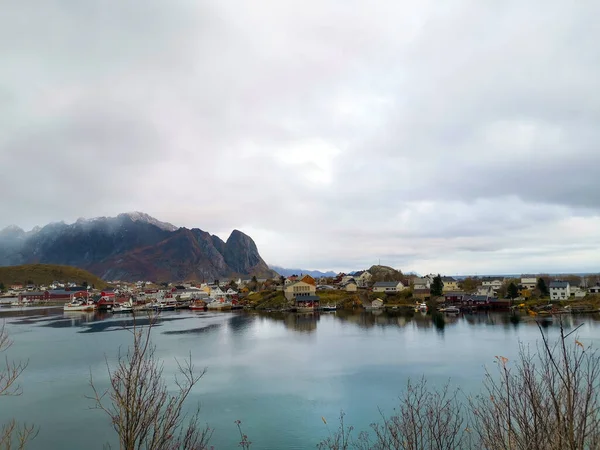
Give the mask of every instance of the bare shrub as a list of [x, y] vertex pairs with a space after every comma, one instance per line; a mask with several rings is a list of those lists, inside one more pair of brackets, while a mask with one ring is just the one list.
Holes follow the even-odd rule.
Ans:
[[106, 360], [110, 384], [108, 388], [101, 393], [97, 388], [90, 373], [90, 382], [94, 395], [90, 397], [95, 403], [95, 407], [105, 412], [118, 436], [121, 450], [197, 450], [206, 449], [212, 433], [208, 427], [201, 427], [199, 420], [199, 406], [190, 418], [184, 411], [184, 404], [192, 389], [204, 375], [205, 371], [196, 372], [190, 357], [182, 362], [177, 360], [178, 374], [175, 378], [176, 392], [171, 395], [163, 376], [163, 365], [156, 356], [156, 348], [151, 342], [150, 336], [156, 317], [150, 316], [149, 324], [143, 328], [134, 321], [130, 332], [134, 341], [125, 354], [119, 351], [116, 368], [112, 369]]
[[[0, 448], [7, 450], [15, 449], [20, 450], [24, 449], [27, 443], [37, 436], [37, 430], [34, 425], [18, 424], [14, 419], [1, 426], [0, 433]], [[4, 365], [0, 372], [0, 396], [18, 396], [22, 394], [22, 389], [17, 380], [26, 368], [29, 363], [21, 361], [10, 361], [6, 355]], [[0, 352], [5, 352], [12, 346], [13, 342], [8, 335], [4, 321], [0, 329]]]
[[417, 385], [409, 382], [395, 414], [389, 417], [381, 413], [382, 421], [371, 425], [372, 434], [361, 432], [355, 441], [351, 435], [352, 427], [345, 426], [342, 412], [340, 428], [319, 444], [320, 449], [344, 450], [350, 448], [365, 450], [460, 450], [465, 449], [508, 450], [594, 450], [600, 448], [600, 359], [597, 351], [571, 337], [578, 329], [566, 334], [561, 320], [559, 337], [556, 343], [551, 344], [538, 322], [542, 338], [534, 353], [522, 344], [518, 360], [513, 367], [505, 357], [497, 356], [498, 374], [485, 373], [482, 394], [468, 398], [459, 398], [458, 391], [451, 392], [447, 385], [440, 390], [428, 388], [424, 377]]
[[561, 320], [560, 325], [560, 337], [556, 343], [551, 344], [541, 328], [542, 341], [537, 345], [535, 353], [522, 346], [517, 364], [512, 369], [507, 358], [497, 357], [500, 377], [494, 377], [487, 371], [484, 382], [484, 392], [470, 401], [470, 408], [475, 430], [483, 447], [492, 450], [580, 450], [600, 448], [600, 360], [596, 350], [584, 346], [577, 338], [571, 343], [567, 340], [576, 330], [566, 333]]

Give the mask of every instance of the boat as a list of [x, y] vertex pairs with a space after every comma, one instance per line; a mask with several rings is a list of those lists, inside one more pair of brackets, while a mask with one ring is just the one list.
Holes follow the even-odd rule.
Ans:
[[225, 299], [221, 298], [221, 299], [213, 301], [207, 304], [207, 309], [212, 310], [231, 310], [232, 306], [230, 302], [226, 302]]
[[63, 310], [66, 312], [74, 311], [78, 312], [85, 311], [93, 311], [97, 309], [97, 305], [91, 300], [74, 299], [70, 302], [65, 304]]
[[207, 309], [207, 305], [205, 301], [203, 300], [195, 300], [189, 305], [189, 309], [192, 310], [201, 310], [203, 311]]
[[458, 314], [460, 313], [460, 309], [458, 307], [454, 306], [450, 306], [448, 307], [441, 310], [441, 311], [447, 314]]
[[425, 302], [419, 303], [417, 301], [415, 308], [415, 312], [420, 312], [418, 311], [425, 312], [428, 310], [427, 304]]
[[320, 308], [322, 309], [320, 310], [325, 311], [336, 311], [337, 309], [337, 305], [326, 305]]
[[114, 305], [113, 306], [111, 310], [114, 313], [128, 313], [133, 312], [133, 305], [131, 301], [126, 301], [128, 302], [112, 304]]
[[177, 306], [177, 300], [173, 298], [163, 298], [158, 303], [158, 310], [162, 311], [169, 310], [175, 310]]
[[10, 304], [11, 307], [24, 307], [33, 305], [33, 301], [32, 301], [28, 299], [24, 299], [21, 301], [17, 299], [13, 301]]

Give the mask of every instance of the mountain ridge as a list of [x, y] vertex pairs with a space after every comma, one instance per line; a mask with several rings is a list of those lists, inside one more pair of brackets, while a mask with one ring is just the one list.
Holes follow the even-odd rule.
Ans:
[[10, 266], [31, 263], [63, 264], [85, 269], [104, 279], [119, 279], [125, 281], [147, 280], [156, 281], [208, 280], [247, 275], [275, 276], [261, 257], [253, 240], [239, 230], [233, 230], [226, 242], [215, 236], [198, 228], [177, 227], [140, 212], [119, 214], [115, 217], [98, 217], [91, 219], [79, 219], [73, 223], [58, 222], [50, 223], [33, 233], [10, 226], [0, 232], [0, 266]]
[[331, 271], [324, 272], [316, 270], [296, 269], [282, 268], [284, 267], [274, 265], [270, 265], [269, 268], [277, 273], [282, 276], [301, 275], [299, 274], [309, 275], [313, 277], [335, 277], [338, 273]]

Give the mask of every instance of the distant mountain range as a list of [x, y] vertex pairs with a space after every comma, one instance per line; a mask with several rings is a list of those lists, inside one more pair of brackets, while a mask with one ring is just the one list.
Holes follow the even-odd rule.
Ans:
[[158, 282], [192, 280], [201, 281], [251, 275], [268, 277], [276, 276], [261, 257], [253, 240], [242, 232], [234, 230], [225, 243], [218, 237], [198, 228], [189, 229], [162, 222], [144, 213], [135, 212], [120, 214], [116, 217], [101, 217], [93, 219], [79, 219], [74, 224], [52, 223], [27, 232], [13, 225], [0, 231], [0, 266], [7, 266], [34, 263], [61, 264], [86, 269], [106, 280], [136, 281], [141, 280]]
[[270, 268], [279, 274], [286, 277], [293, 275], [298, 275], [302, 274], [307, 275], [307, 274], [313, 277], [334, 277], [338, 274], [332, 271], [324, 272], [315, 270], [297, 269], [290, 269], [271, 265]]

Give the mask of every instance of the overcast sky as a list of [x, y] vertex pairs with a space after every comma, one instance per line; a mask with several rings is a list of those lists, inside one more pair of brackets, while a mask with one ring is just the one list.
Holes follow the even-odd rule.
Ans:
[[0, 21], [0, 228], [13, 223], [27, 229], [50, 222], [139, 210], [179, 226], [198, 227], [226, 238], [234, 227], [252, 236], [267, 263], [309, 269], [352, 270], [379, 262], [404, 270], [453, 274], [600, 270], [600, 18], [600, 2], [593, 0], [436, 1], [274, 0], [270, 1], [134, 0], [10, 0], [3, 2]]

